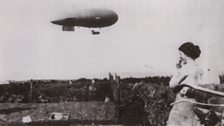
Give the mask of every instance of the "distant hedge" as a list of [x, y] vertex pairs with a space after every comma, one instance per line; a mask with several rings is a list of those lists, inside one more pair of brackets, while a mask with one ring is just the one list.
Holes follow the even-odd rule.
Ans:
[[104, 101], [105, 97], [112, 97], [112, 93], [109, 81], [107, 80], [108, 81], [103, 80], [97, 81], [93, 84], [91, 80], [85, 79], [79, 79], [81, 80], [70, 81], [48, 80], [50, 81], [38, 80], [33, 80], [21, 82], [10, 82], [9, 84], [1, 85], [0, 86], [0, 102], [19, 103], [27, 103], [31, 102], [36, 103], [46, 103], [59, 102], [80, 101]]
[[[47, 103], [57, 102], [80, 101], [104, 101], [105, 97], [110, 97], [108, 98], [113, 99], [112, 94], [111, 82], [107, 79], [94, 79], [94, 85], [91, 79], [81, 78], [81, 79], [75, 80], [39, 80], [17, 81], [12, 81], [11, 80], [9, 84], [0, 85], [0, 101], [1, 103], [5, 102], [14, 103], [27, 103], [31, 102], [36, 103]], [[166, 84], [168, 83], [170, 78], [168, 77], [147, 77], [145, 78], [127, 78], [121, 79], [121, 83], [127, 84], [129, 83], [133, 83], [142, 81], [161, 84]]]

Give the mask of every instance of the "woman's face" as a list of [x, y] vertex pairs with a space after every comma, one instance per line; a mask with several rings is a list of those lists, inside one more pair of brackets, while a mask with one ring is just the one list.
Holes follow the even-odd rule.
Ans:
[[186, 61], [188, 58], [187, 54], [186, 56], [182, 51], [179, 51], [179, 58], [182, 60]]
[[181, 51], [179, 51], [179, 60], [177, 66], [177, 68], [180, 68], [187, 63], [187, 59], [188, 59], [186, 55]]

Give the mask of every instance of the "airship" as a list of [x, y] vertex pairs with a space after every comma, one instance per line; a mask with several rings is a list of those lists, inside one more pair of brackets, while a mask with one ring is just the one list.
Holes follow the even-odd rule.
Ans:
[[[51, 21], [51, 23], [62, 26], [62, 30], [65, 31], [75, 31], [75, 27], [80, 27], [95, 28], [93, 29], [98, 28], [107, 27], [112, 25], [116, 23], [118, 19], [118, 17], [117, 13], [112, 10], [106, 9], [87, 9], [89, 10], [85, 10], [74, 13], [74, 15], [73, 16], [64, 18]], [[91, 31], [93, 35], [100, 34], [100, 32], [99, 31], [91, 30]]]

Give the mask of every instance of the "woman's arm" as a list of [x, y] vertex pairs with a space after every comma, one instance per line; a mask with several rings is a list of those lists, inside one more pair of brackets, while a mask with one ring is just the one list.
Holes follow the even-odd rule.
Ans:
[[179, 85], [182, 83], [180, 82], [183, 82], [187, 77], [187, 75], [183, 74], [180, 73], [182, 72], [177, 72], [177, 73], [173, 75], [169, 83], [170, 88], [174, 88]]

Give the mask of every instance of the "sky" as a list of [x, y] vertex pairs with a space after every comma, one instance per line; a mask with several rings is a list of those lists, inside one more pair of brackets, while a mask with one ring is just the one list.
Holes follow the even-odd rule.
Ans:
[[[83, 77], [88, 78], [101, 78], [108, 77], [108, 72], [116, 73], [122, 77], [127, 77], [131, 76], [138, 77], [142, 77], [154, 75], [169, 75], [175, 71], [175, 67], [178, 57], [178, 47], [183, 43], [189, 41], [199, 45], [202, 51], [201, 57], [196, 61], [205, 69], [211, 69], [220, 74], [224, 72], [223, 58], [221, 58], [224, 52], [224, 18], [222, 12], [224, 12], [224, 0], [132, 0], [65, 0], [61, 1], [53, 0], [8, 0], [6, 1], [0, 1], [0, 76], [0, 81], [13, 80], [44, 79], [75, 79]], [[90, 29], [81, 27], [79, 28], [75, 27], [75, 32], [63, 32], [61, 27], [50, 23], [50, 21], [71, 16], [82, 9], [100, 8], [111, 9], [118, 13], [119, 19], [115, 24], [109, 27], [102, 28], [100, 35], [92, 35]]]

